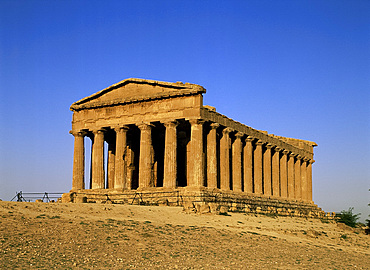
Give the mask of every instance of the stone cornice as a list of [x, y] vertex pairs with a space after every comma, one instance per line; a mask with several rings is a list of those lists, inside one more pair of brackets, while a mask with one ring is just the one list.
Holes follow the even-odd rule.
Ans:
[[[72, 104], [70, 108], [73, 112], [74, 111], [85, 109], [119, 105], [140, 102], [144, 101], [151, 100], [163, 99], [173, 97], [186, 96], [205, 93], [206, 91], [202, 86], [194, 84], [177, 82], [177, 83], [162, 82], [158, 81], [131, 78], [122, 81], [100, 91], [94, 94], [80, 100]], [[154, 94], [137, 96], [123, 99], [119, 99], [108, 101], [100, 102], [93, 102], [93, 100], [113, 90], [123, 86], [130, 83], [139, 84], [147, 84], [155, 86], [161, 86], [165, 88], [171, 88], [174, 90]], [[84, 104], [88, 102], [88, 104]]]
[[267, 132], [254, 129], [241, 123], [227, 117], [215, 111], [212, 111], [208, 109], [203, 107], [201, 110], [201, 117], [205, 120], [218, 123], [223, 126], [232, 128], [236, 131], [241, 132], [245, 134], [254, 138], [278, 147], [284, 150], [287, 150], [296, 154], [300, 155], [309, 159], [313, 159], [313, 153], [306, 150], [298, 147], [289, 143], [282, 139], [280, 139], [284, 137], [277, 138], [279, 137], [274, 135], [269, 135]]
[[269, 134], [270, 136], [275, 137], [282, 140], [287, 141], [288, 143], [298, 147], [298, 148], [302, 148], [303, 145], [311, 147], [316, 147], [317, 145], [316, 143], [311, 141], [299, 139], [285, 137], [279, 136], [273, 134]]

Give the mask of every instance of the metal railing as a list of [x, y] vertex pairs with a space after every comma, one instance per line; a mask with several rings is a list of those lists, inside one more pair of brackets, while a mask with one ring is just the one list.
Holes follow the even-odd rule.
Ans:
[[50, 202], [55, 201], [62, 196], [63, 192], [46, 192], [42, 193], [34, 192], [26, 192], [18, 191], [20, 192], [16, 192], [16, 194], [11, 200], [11, 201], [24, 202], [31, 202], [37, 200], [41, 200], [44, 202]]

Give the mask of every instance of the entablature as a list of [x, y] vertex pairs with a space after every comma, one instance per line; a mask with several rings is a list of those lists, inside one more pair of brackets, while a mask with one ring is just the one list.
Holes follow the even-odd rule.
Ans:
[[225, 127], [229, 127], [239, 132], [243, 132], [243, 133], [256, 139], [288, 151], [292, 152], [292, 153], [306, 157], [313, 160], [313, 153], [305, 149], [296, 146], [289, 143], [282, 139], [280, 139], [285, 137], [278, 138], [278, 136], [268, 134], [266, 131], [259, 131], [241, 123], [227, 117], [215, 111], [210, 110], [204, 107], [201, 110], [201, 117], [205, 120], [218, 123]]

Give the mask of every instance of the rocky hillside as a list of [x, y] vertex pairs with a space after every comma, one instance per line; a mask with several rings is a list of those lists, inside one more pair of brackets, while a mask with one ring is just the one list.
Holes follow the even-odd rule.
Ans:
[[282, 217], [272, 217], [232, 213], [224, 215], [185, 213], [180, 207], [144, 206], [105, 204], [22, 203], [12, 202], [0, 202], [0, 269], [180, 269], [369, 269], [370, 261], [370, 237], [359, 230], [354, 230], [345, 226], [314, 219]]

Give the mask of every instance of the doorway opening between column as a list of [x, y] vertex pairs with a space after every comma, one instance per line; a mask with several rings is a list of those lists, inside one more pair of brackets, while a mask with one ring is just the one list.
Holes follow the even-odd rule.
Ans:
[[178, 121], [179, 123], [177, 127], [177, 175], [176, 186], [183, 187], [187, 186], [188, 181], [187, 181], [189, 173], [187, 164], [190, 150], [190, 139], [191, 127], [189, 122], [183, 119]]
[[93, 143], [93, 136], [92, 132], [88, 131], [85, 132], [87, 132], [85, 137], [84, 138], [85, 151], [84, 156], [84, 189], [90, 189], [92, 188], [91, 167], [92, 147]]
[[104, 184], [105, 182], [105, 189], [114, 189], [115, 165], [116, 141], [116, 134], [114, 130], [112, 129], [106, 129], [106, 131], [104, 135], [104, 163], [105, 179]]
[[128, 125], [129, 128], [127, 132], [127, 142], [125, 159], [126, 169], [126, 178], [125, 180], [129, 189], [137, 189], [139, 185], [139, 167], [140, 145], [140, 132], [139, 128], [135, 125]]
[[153, 177], [152, 181], [151, 186], [156, 187], [163, 187], [164, 165], [164, 158], [165, 136], [165, 128], [163, 124], [159, 122], [154, 122], [153, 125], [151, 134], [152, 136], [153, 158]]

